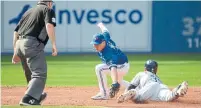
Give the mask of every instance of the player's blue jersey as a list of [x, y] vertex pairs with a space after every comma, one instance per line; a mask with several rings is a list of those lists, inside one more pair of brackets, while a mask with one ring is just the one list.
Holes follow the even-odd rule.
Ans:
[[101, 59], [103, 63], [105, 63], [110, 66], [114, 66], [126, 63], [127, 62], [128, 64], [128, 60], [126, 55], [118, 48], [117, 47], [114, 41], [111, 40], [110, 35], [108, 31], [105, 31], [102, 33], [104, 37], [106, 42], [106, 46], [105, 47], [102, 51], [98, 52], [98, 54]]

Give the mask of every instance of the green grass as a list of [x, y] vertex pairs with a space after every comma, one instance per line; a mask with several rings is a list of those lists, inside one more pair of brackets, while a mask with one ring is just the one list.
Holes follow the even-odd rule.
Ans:
[[[130, 64], [130, 71], [124, 79], [130, 81], [137, 72], [144, 70], [144, 64], [147, 59], [153, 59], [158, 61], [159, 65], [159, 70], [158, 75], [164, 83], [170, 86], [175, 86], [184, 80], [189, 81], [189, 86], [201, 86], [201, 54], [160, 54], [162, 55], [154, 54], [129, 54], [128, 56]], [[96, 64], [101, 63], [97, 56], [92, 54], [93, 55], [63, 55], [55, 57], [49, 56], [46, 57], [48, 65], [48, 71], [47, 86], [97, 86], [97, 79], [94, 70]], [[2, 83], [3, 86], [25, 86], [26, 84], [25, 78], [22, 69], [21, 64], [15, 65], [11, 64], [11, 56], [2, 56]], [[109, 82], [111, 82], [111, 78], [108, 78]]]

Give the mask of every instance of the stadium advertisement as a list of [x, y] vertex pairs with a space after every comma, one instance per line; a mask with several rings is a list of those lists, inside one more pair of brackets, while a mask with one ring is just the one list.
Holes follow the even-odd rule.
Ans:
[[[166, 53], [189, 52], [201, 52], [201, 2], [192, 2], [188, 1], [182, 2], [176, 1], [178, 2], [142, 1], [125, 1], [127, 2], [119, 1], [56, 1], [53, 8], [56, 14], [56, 23], [57, 21], [56, 34], [57, 44], [59, 52], [67, 53], [74, 52], [94, 52], [93, 46], [89, 44], [92, 38], [93, 34], [101, 31], [96, 27], [96, 23], [103, 22], [108, 28], [110, 32], [111, 37], [122, 50], [126, 52], [142, 53]], [[1, 20], [2, 30], [2, 34], [1, 48], [3, 53], [9, 53], [13, 51], [12, 44], [13, 30], [25, 11], [32, 7], [36, 6], [36, 1], [2, 1], [2, 6], [1, 11], [2, 15]], [[49, 42], [46, 47], [46, 52], [51, 52], [51, 47]], [[11, 6], [14, 9], [10, 9]]]
[[[95, 1], [91, 2], [83, 1], [56, 1], [54, 8], [56, 15], [56, 23], [57, 21], [56, 33], [58, 50], [61, 52], [94, 52], [91, 44], [90, 46], [90, 41], [92, 40], [92, 36], [96, 33], [101, 31], [97, 28], [96, 23], [101, 22], [105, 23], [109, 30], [112, 38], [121, 49], [128, 52], [151, 52], [151, 24], [150, 20], [151, 16], [151, 2], [142, 1], [144, 2], [128, 1], [129, 2], [113, 1], [108, 2], [106, 1]], [[3, 4], [3, 23], [4, 27], [2, 49], [3, 52], [7, 52], [12, 51], [12, 37], [14, 28], [25, 11], [30, 8], [36, 6], [36, 2], [18, 1], [4, 1]], [[47, 53], [48, 52], [52, 51], [49, 43], [46, 48]], [[11, 11], [10, 7], [14, 8]]]

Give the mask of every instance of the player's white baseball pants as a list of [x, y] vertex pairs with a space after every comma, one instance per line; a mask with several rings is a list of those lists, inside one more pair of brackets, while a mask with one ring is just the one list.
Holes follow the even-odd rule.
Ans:
[[152, 82], [147, 84], [146, 85], [139, 89], [136, 89], [136, 93], [134, 97], [133, 96], [134, 101], [138, 102], [142, 102], [147, 100], [160, 101], [171, 101], [176, 98], [176, 94], [167, 87], [166, 85], [157, 83], [156, 82]]
[[[107, 86], [107, 79], [106, 75], [108, 74], [111, 75], [111, 72], [108, 65], [106, 64], [98, 64], [95, 69], [98, 80], [99, 85], [100, 93], [105, 96], [108, 95], [109, 91], [108, 87]], [[121, 86], [127, 87], [129, 86], [129, 82], [124, 80], [123, 79], [123, 78], [128, 72], [130, 66], [129, 63], [125, 63], [121, 65], [117, 65], [118, 81], [119, 82]]]

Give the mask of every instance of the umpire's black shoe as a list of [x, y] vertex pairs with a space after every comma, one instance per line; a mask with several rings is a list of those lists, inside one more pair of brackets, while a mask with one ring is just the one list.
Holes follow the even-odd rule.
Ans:
[[19, 106], [23, 106], [36, 105], [40, 105], [40, 102], [36, 99], [28, 95], [25, 95], [22, 99], [19, 104], [21, 105]]
[[120, 84], [118, 83], [114, 83], [116, 84], [112, 84], [110, 90], [109, 94], [110, 98], [114, 98], [117, 93], [118, 93], [120, 88]]
[[47, 95], [47, 93], [43, 92], [41, 95], [40, 100], [40, 104], [46, 99]]

